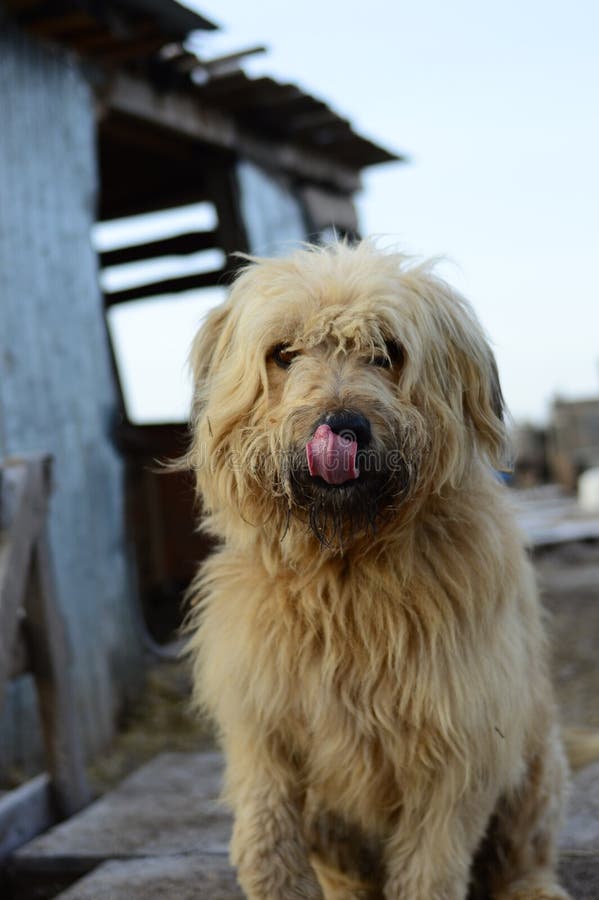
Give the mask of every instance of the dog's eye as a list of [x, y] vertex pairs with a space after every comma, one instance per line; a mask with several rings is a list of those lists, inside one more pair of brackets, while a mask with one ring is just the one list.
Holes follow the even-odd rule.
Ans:
[[403, 361], [403, 352], [401, 347], [396, 341], [386, 341], [386, 355], [377, 355], [372, 358], [371, 364], [377, 367], [387, 369], [400, 367]]
[[376, 356], [372, 358], [371, 364], [379, 368], [383, 368], [387, 369], [391, 368], [391, 363], [388, 357], [380, 355], [382, 356]]
[[292, 350], [285, 344], [279, 344], [274, 347], [270, 355], [276, 365], [283, 369], [288, 369], [294, 358], [298, 355], [298, 351]]

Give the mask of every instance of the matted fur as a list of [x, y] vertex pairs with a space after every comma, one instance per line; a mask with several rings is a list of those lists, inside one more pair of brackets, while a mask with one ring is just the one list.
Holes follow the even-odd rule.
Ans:
[[[222, 542], [193, 584], [192, 640], [196, 702], [216, 719], [227, 760], [226, 795], [236, 815], [231, 854], [243, 889], [250, 900], [302, 900], [385, 897], [389, 900], [463, 900], [467, 895], [505, 900], [556, 900], [567, 897], [553, 879], [554, 843], [563, 805], [565, 769], [547, 671], [545, 644], [534, 580], [504, 490], [495, 473], [505, 449], [501, 394], [492, 353], [470, 307], [426, 266], [366, 244], [303, 249], [286, 259], [254, 261], [238, 276], [227, 303], [209, 315], [194, 345], [193, 441], [189, 457], [207, 516], [205, 527]], [[334, 410], [356, 411], [370, 420], [373, 439], [362, 462], [373, 471], [339, 488], [317, 483], [306, 471], [305, 447], [321, 417]], [[275, 348], [285, 346], [289, 368], [277, 366]]]

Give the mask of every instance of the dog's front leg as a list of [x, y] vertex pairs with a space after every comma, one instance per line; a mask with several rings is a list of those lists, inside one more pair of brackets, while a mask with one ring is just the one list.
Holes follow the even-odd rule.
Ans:
[[237, 749], [228, 755], [227, 781], [229, 794], [234, 808], [235, 819], [231, 848], [231, 861], [237, 868], [238, 880], [248, 900], [322, 900], [323, 895], [315, 873], [308, 859], [309, 852], [302, 823], [302, 796], [297, 786], [297, 774], [279, 755], [262, 746], [251, 751], [252, 742], [237, 743]]
[[425, 803], [419, 808], [407, 810], [385, 846], [385, 900], [467, 900], [471, 865], [474, 853], [484, 833], [494, 805], [494, 796], [477, 793], [453, 803], [442, 789], [430, 792]]

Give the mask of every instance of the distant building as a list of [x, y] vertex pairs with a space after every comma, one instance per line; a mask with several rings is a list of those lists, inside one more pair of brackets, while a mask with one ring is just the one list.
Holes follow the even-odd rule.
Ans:
[[557, 399], [553, 403], [547, 435], [547, 456], [551, 479], [570, 489], [575, 489], [579, 475], [587, 469], [599, 466], [599, 397], [584, 400], [572, 401]]
[[565, 400], [557, 398], [552, 405], [547, 426], [539, 427], [524, 423], [515, 427], [511, 437], [515, 458], [513, 484], [518, 487], [527, 487], [552, 481], [571, 491], [575, 490], [580, 474], [590, 468], [599, 466], [599, 398], [591, 398], [584, 400]]
[[[105, 311], [159, 295], [208, 290], [227, 283], [235, 264], [231, 251], [272, 252], [280, 242], [337, 233], [356, 236], [358, 225], [353, 199], [363, 167], [399, 158], [355, 133], [347, 120], [294, 85], [244, 75], [235, 59], [203, 61], [184, 48], [189, 31], [215, 29], [213, 23], [170, 0], [32, 3], [28, 0], [0, 0], [0, 457], [32, 451], [53, 453], [56, 484], [49, 525], [59, 591], [74, 646], [79, 717], [88, 754], [96, 753], [111, 738], [120, 709], [139, 684], [149, 632], [159, 641], [172, 636], [181, 592], [206, 547], [194, 532], [191, 487], [182, 477], [158, 477], [151, 468], [156, 458], [176, 455], [186, 443], [183, 422], [146, 426], [132, 421], [122, 387], [117, 348], [109, 342]], [[94, 223], [197, 204], [211, 211], [211, 224], [189, 224], [184, 233], [120, 243], [97, 253], [89, 238]], [[30, 770], [40, 752], [39, 729], [29, 680], [14, 681], [0, 717], [0, 772], [16, 765]], [[101, 292], [99, 272], [108, 286], [110, 273], [139, 262], [160, 274]], [[165, 276], [164, 258], [186, 264], [187, 273]]]
[[548, 480], [547, 449], [546, 443], [547, 439], [546, 429], [524, 423], [517, 425], [514, 429], [511, 437], [512, 441], [514, 458], [514, 470], [512, 482], [516, 487], [529, 487], [544, 483]]

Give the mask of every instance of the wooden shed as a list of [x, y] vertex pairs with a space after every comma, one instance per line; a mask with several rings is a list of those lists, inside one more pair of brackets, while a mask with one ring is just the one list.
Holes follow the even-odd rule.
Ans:
[[[171, 639], [180, 614], [180, 595], [206, 548], [194, 532], [191, 487], [182, 476], [161, 477], [152, 470], [155, 459], [176, 455], [185, 444], [184, 414], [162, 421], [141, 421], [132, 415], [113, 327], [114, 313], [159, 297], [203, 296], [226, 285], [235, 264], [232, 251], [276, 252], [284, 242], [324, 236], [332, 229], [353, 237], [359, 230], [353, 199], [364, 167], [400, 158], [355, 133], [350, 123], [297, 86], [246, 75], [238, 63], [244, 54], [224, 59], [201, 58], [189, 50], [189, 32], [213, 31], [216, 25], [172, 0], [52, 0], [0, 0], [0, 458], [31, 452], [53, 455], [55, 483], [49, 525], [58, 591], [73, 645], [78, 714], [87, 755], [96, 754], [112, 736], [120, 710], [139, 685], [148, 648]], [[0, 772], [36, 766], [40, 753], [39, 729], [29, 677], [13, 680], [0, 715]], [[157, 236], [122, 237], [107, 244], [89, 239], [102, 222], [135, 226], [143, 215], [187, 209], [186, 223]]]

